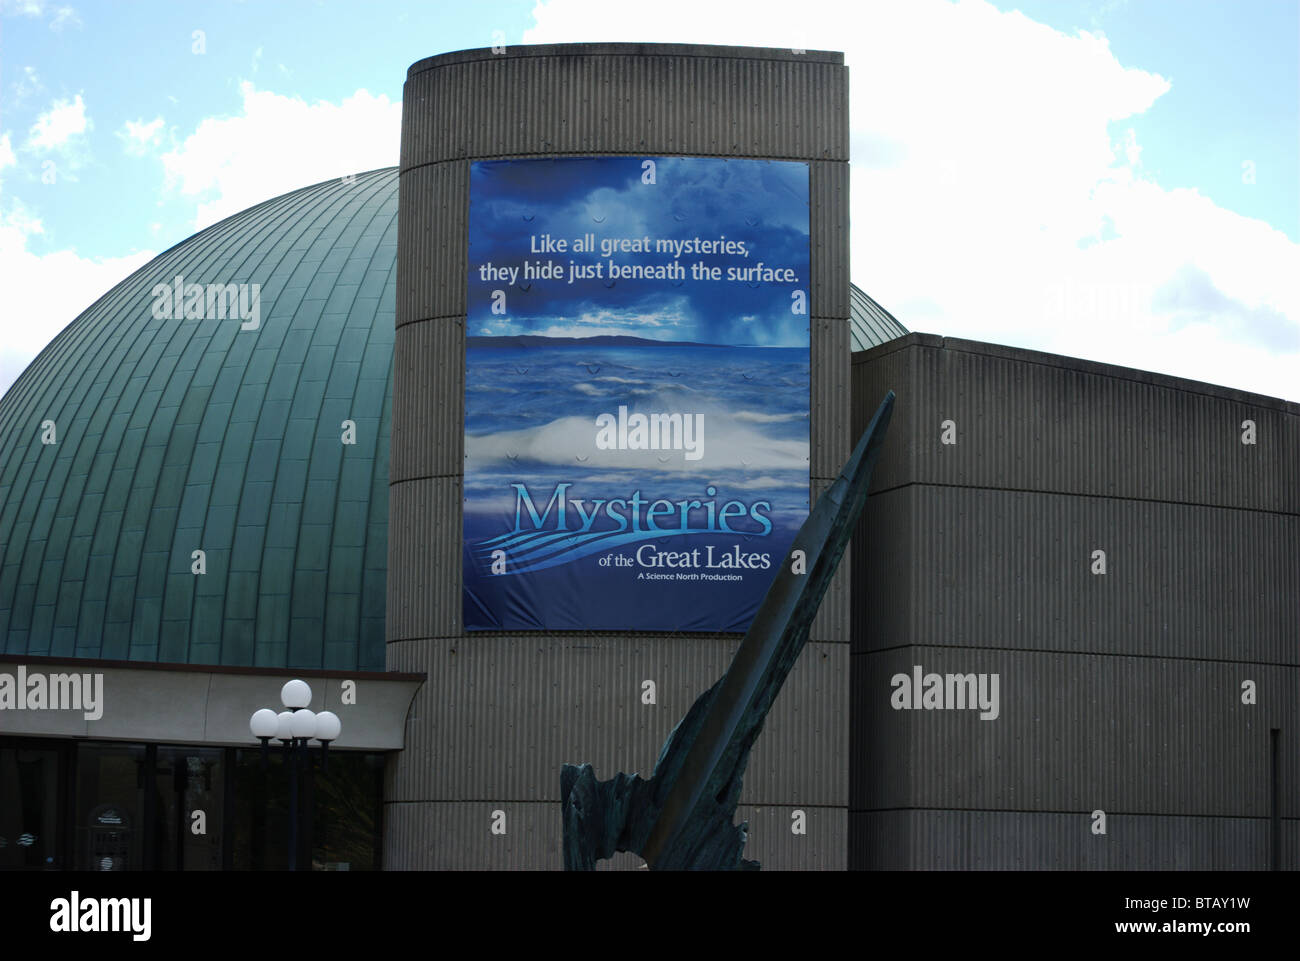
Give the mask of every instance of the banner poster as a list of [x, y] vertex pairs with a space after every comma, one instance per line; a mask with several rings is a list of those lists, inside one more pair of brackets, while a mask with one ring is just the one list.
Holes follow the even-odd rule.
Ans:
[[469, 630], [745, 631], [809, 510], [810, 314], [809, 169], [806, 163], [735, 159], [616, 157], [472, 162], [470, 185], [463, 510], [464, 625]]

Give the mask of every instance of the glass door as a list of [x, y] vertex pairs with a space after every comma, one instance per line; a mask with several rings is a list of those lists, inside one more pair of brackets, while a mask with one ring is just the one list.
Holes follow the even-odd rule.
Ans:
[[156, 749], [153, 805], [155, 824], [152, 834], [155, 870], [220, 870], [222, 866], [222, 827], [224, 808], [224, 748], [177, 747], [160, 745]]
[[74, 822], [77, 841], [77, 868], [81, 870], [112, 872], [146, 869], [145, 853], [146, 824], [145, 797], [146, 746], [138, 744], [116, 744], [82, 743], [77, 755], [77, 799]]
[[59, 818], [65, 748], [54, 746], [28, 746], [19, 741], [0, 741], [0, 870], [54, 870], [66, 867]]

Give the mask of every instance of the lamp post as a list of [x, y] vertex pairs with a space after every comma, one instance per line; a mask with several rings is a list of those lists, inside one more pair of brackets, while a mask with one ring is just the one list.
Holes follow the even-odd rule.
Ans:
[[296, 678], [285, 683], [281, 691], [281, 699], [285, 710], [278, 713], [265, 708], [255, 711], [250, 719], [250, 729], [253, 736], [262, 742], [264, 767], [270, 741], [275, 738], [282, 742], [290, 786], [289, 829], [289, 870], [297, 871], [298, 825], [298, 767], [300, 763], [310, 764], [309, 742], [314, 739], [321, 743], [322, 770], [326, 768], [328, 745], [339, 737], [342, 721], [331, 711], [315, 713], [308, 708], [312, 697], [310, 686]]

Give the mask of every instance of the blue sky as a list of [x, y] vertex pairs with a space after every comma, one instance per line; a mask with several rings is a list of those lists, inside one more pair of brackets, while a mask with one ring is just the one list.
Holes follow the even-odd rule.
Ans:
[[[1222, 207], [1271, 223], [1294, 241], [1300, 240], [1300, 79], [1297, 73], [1297, 49], [1300, 44], [1300, 3], [1290, 0], [1233, 3], [1226, 0], [1036, 0], [996, 1], [998, 9], [1016, 11], [1063, 31], [1104, 31], [1117, 58], [1168, 78], [1172, 89], [1132, 123], [1142, 147], [1142, 165], [1165, 187], [1198, 188]], [[1253, 161], [1254, 182], [1243, 176]]]
[[[74, 246], [83, 257], [113, 257], [132, 250], [162, 249], [194, 232], [195, 202], [180, 192], [160, 190], [165, 173], [155, 154], [131, 157], [120, 135], [125, 124], [163, 119], [160, 148], [192, 132], [204, 118], [235, 114], [241, 109], [240, 81], [305, 101], [341, 102], [361, 89], [399, 104], [406, 66], [435, 52], [490, 45], [492, 31], [501, 29], [509, 42], [518, 43], [531, 3], [507, 2], [491, 5], [501, 24], [473, 4], [284, 0], [193, 2], [74, 2], [44, 5], [41, 15], [22, 15], [23, 3], [5, 3], [0, 83], [3, 131], [12, 132], [14, 147], [52, 103], [81, 100], [92, 123], [81, 154], [38, 157], [70, 168], [49, 191], [35, 153], [18, 171], [6, 171], [5, 192], [38, 210], [46, 230], [32, 245], [43, 252]], [[51, 29], [59, 9], [75, 10], [75, 19]], [[204, 54], [195, 53], [195, 31], [202, 31]]]
[[1300, 147], [1300, 11], [1295, 0], [1021, 0], [984, 0], [659, 2], [650, 7], [593, 0], [502, 2], [105, 2], [2, 0], [0, 19], [0, 273], [28, 280], [10, 300], [0, 352], [0, 390], [81, 310], [146, 260], [220, 218], [298, 186], [397, 162], [402, 81], [409, 63], [437, 53], [489, 45], [601, 40], [677, 41], [842, 50], [851, 72], [853, 279], [913, 329], [1039, 349], [1144, 368], [1300, 400]]

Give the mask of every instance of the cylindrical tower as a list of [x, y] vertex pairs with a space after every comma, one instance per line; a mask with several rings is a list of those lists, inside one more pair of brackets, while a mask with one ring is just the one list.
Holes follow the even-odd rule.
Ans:
[[[401, 152], [387, 612], [387, 667], [428, 673], [409, 717], [405, 749], [390, 761], [386, 788], [384, 865], [397, 869], [560, 867], [560, 764], [589, 761], [603, 779], [620, 770], [649, 773], [666, 736], [696, 698], [724, 672], [741, 637], [737, 633], [465, 631], [462, 604], [462, 537], [471, 163], [486, 160], [619, 156], [737, 158], [804, 162], [808, 167], [810, 396], [809, 497], [828, 487], [849, 452], [848, 76], [840, 53], [695, 45], [576, 44], [472, 50], [432, 57], [411, 66], [405, 87]], [[848, 785], [849, 570], [847, 558], [753, 753], [738, 815], [751, 825], [746, 855], [776, 869], [845, 868]]]

